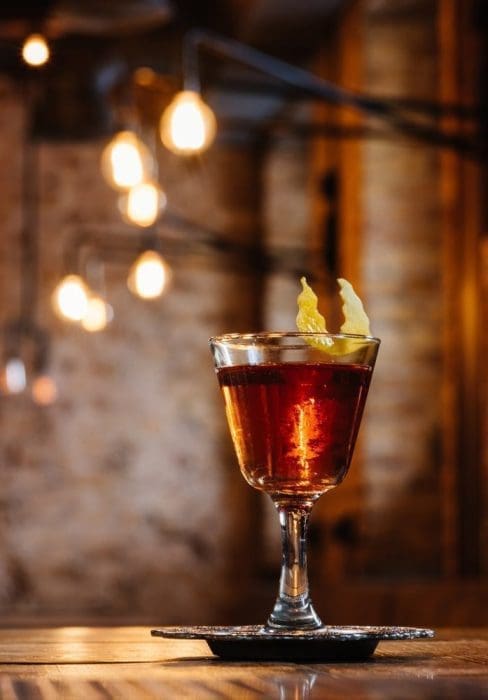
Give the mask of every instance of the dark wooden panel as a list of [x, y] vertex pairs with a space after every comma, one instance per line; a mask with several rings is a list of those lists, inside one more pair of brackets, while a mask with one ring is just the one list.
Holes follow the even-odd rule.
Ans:
[[[447, 574], [460, 573], [475, 576], [480, 570], [481, 495], [483, 491], [481, 469], [481, 373], [484, 369], [481, 363], [481, 291], [480, 242], [482, 222], [481, 169], [478, 163], [464, 159], [453, 153], [443, 152], [441, 156], [441, 190], [443, 241], [444, 308], [443, 417], [444, 462], [443, 469], [444, 567]], [[439, 4], [439, 23], [440, 69], [439, 95], [441, 100], [471, 107], [478, 101], [479, 59], [479, 38], [474, 22], [474, 1], [442, 0]], [[460, 126], [453, 116], [443, 122], [444, 129], [452, 129]]]

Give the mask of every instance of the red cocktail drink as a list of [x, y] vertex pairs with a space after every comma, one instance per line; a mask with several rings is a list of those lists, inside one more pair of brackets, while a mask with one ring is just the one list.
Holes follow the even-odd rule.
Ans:
[[242, 473], [252, 486], [272, 494], [318, 496], [342, 481], [349, 466], [371, 378], [372, 368], [366, 365], [310, 362], [280, 363], [226, 367], [218, 369], [218, 377], [224, 397], [229, 426]]
[[341, 482], [349, 468], [380, 340], [365, 335], [294, 332], [271, 332], [266, 333], [230, 334], [210, 339], [213, 357], [225, 403], [228, 422], [241, 471], [250, 485], [269, 494], [277, 509], [281, 525], [283, 553], [279, 592], [266, 628], [297, 630], [319, 628], [322, 624], [310, 601], [306, 564], [306, 530], [311, 509], [319, 496]]

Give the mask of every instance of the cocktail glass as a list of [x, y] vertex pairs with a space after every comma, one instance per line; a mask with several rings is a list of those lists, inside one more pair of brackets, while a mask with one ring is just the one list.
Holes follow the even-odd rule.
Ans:
[[341, 483], [349, 469], [380, 341], [367, 336], [321, 333], [276, 333], [230, 334], [212, 338], [210, 342], [218, 378], [223, 395], [228, 423], [241, 472], [251, 486], [268, 494], [278, 510], [282, 539], [282, 562], [278, 596], [266, 625], [267, 629], [306, 630], [319, 628], [323, 625], [313, 606], [309, 593], [306, 552], [307, 524], [313, 505], [321, 495]]

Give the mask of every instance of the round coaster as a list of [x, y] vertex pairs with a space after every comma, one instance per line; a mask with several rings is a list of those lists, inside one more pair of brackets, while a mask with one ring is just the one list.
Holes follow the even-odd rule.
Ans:
[[205, 640], [213, 653], [223, 659], [242, 660], [321, 661], [363, 661], [372, 655], [380, 641], [407, 640], [430, 638], [435, 635], [431, 629], [404, 627], [370, 626], [324, 626], [318, 629], [302, 630], [273, 629], [262, 626], [222, 626], [166, 627], [152, 630], [151, 635], [157, 637], [183, 639], [198, 639]]

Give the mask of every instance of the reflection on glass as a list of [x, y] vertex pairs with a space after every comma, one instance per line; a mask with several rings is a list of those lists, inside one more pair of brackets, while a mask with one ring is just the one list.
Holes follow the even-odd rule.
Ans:
[[310, 671], [299, 671], [297, 672], [285, 673], [269, 678], [278, 686], [279, 692], [279, 700], [311, 700], [312, 696], [312, 690], [317, 679], [318, 673]]

